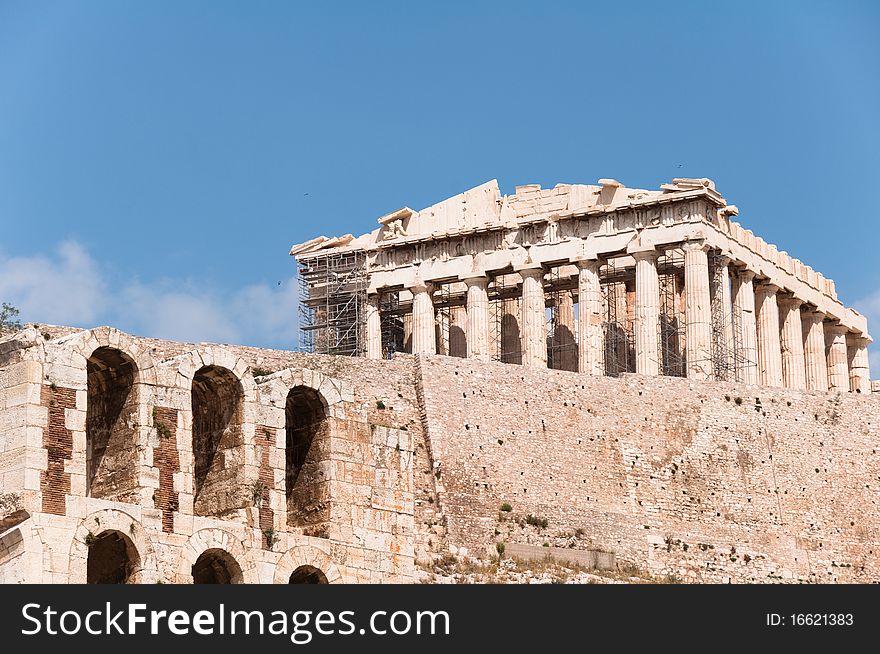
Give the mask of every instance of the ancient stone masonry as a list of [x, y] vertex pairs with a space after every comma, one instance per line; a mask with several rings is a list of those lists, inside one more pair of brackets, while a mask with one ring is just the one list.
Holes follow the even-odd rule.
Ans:
[[415, 553], [413, 468], [422, 439], [411, 360], [386, 362], [380, 370], [370, 360], [319, 356], [227, 346], [181, 344], [133, 337], [110, 328], [79, 330], [42, 325], [29, 327], [0, 341], [0, 582], [125, 583], [241, 583], [392, 582], [412, 579]]
[[[617, 378], [443, 355], [397, 355], [379, 360], [134, 338], [108, 327], [84, 330], [34, 325], [0, 342], [0, 582], [193, 583], [412, 582], [416, 564], [458, 547], [489, 557], [501, 536], [511, 545], [527, 547], [580, 534], [571, 547], [588, 557], [600, 552], [658, 575], [673, 574], [691, 582], [880, 581], [880, 452], [880, 395], [767, 387], [736, 381], [693, 380], [667, 375], [620, 373]], [[104, 377], [105, 398], [89, 381], [96, 351], [109, 368], [127, 369]], [[127, 415], [120, 441], [113, 443], [117, 413]], [[519, 527], [531, 515], [537, 535]], [[587, 265], [586, 287], [596, 285]]]
[[[448, 355], [613, 376], [627, 372], [705, 380], [734, 380], [799, 390], [828, 388], [866, 394], [871, 392], [866, 349], [871, 340], [864, 317], [839, 302], [833, 282], [736, 223], [737, 207], [726, 202], [711, 180], [678, 178], [656, 190], [631, 189], [610, 178], [593, 185], [561, 184], [543, 191], [538, 185], [518, 186], [514, 195], [502, 196], [495, 180], [417, 212], [405, 207], [379, 218], [379, 228], [363, 236], [318, 237], [290, 249], [300, 265], [303, 348], [309, 351], [381, 358], [396, 352]], [[455, 348], [449, 340], [453, 323], [465, 345]]]

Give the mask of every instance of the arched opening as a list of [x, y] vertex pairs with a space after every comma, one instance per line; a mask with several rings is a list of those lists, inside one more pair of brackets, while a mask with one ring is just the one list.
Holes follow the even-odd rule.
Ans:
[[324, 405], [316, 390], [302, 386], [296, 386], [289, 392], [286, 403], [285, 421], [286, 431], [286, 485], [288, 516], [288, 524], [301, 526], [315, 524], [328, 519], [329, 480], [322, 465], [330, 456], [326, 451], [328, 428]]
[[243, 575], [240, 566], [229, 553], [221, 549], [209, 549], [202, 553], [192, 567], [193, 584], [243, 584]]
[[137, 583], [136, 574], [140, 567], [140, 558], [132, 541], [125, 535], [117, 531], [106, 531], [96, 537], [91, 535], [88, 539], [87, 584], [116, 584]]
[[244, 465], [242, 425], [243, 409], [243, 392], [240, 382], [230, 370], [216, 366], [206, 366], [197, 371], [192, 381], [192, 445], [194, 461], [194, 514], [205, 516], [220, 516], [247, 505], [247, 490], [239, 477]]
[[329, 584], [328, 580], [325, 574], [319, 569], [310, 565], [302, 565], [294, 570], [289, 579], [289, 584]]
[[137, 366], [130, 357], [116, 348], [102, 347], [95, 350], [87, 361], [86, 465], [87, 496], [126, 502], [137, 502], [137, 429], [136, 425], [137, 401], [134, 384], [137, 373]]

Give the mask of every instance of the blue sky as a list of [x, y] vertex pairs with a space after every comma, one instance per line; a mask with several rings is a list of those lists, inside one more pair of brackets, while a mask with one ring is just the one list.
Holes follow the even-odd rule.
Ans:
[[369, 232], [377, 216], [403, 205], [422, 207], [496, 177], [505, 193], [524, 183], [592, 182], [614, 176], [630, 186], [654, 188], [676, 176], [712, 177], [749, 228], [836, 280], [841, 299], [867, 312], [880, 339], [880, 274], [877, 196], [880, 165], [880, 2], [599, 3], [575, 2], [311, 3], [277, 2], [0, 2], [0, 297], [21, 307], [23, 320], [85, 325], [112, 323], [129, 332], [173, 338], [290, 346], [296, 343], [294, 265], [288, 246], [316, 235]]

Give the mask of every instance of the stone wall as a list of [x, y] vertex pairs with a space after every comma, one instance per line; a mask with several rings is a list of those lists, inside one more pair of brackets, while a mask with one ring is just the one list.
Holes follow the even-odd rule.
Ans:
[[[578, 532], [589, 547], [605, 550], [654, 573], [705, 582], [835, 581], [880, 582], [880, 397], [792, 391], [719, 382], [694, 382], [674, 377], [591, 377], [572, 373], [440, 357], [421, 358], [429, 440], [439, 471], [437, 489], [451, 544], [493, 554], [497, 540], [524, 541], [537, 530], [531, 526], [510, 528], [509, 522], [531, 515], [548, 520], [546, 529], [537, 528], [539, 542]], [[498, 510], [504, 502], [512, 505], [510, 514]]]
[[[0, 525], [0, 582], [83, 582], [92, 577], [142, 583], [191, 583], [195, 566], [209, 570], [220, 562], [228, 569], [218, 576], [241, 582], [286, 583], [299, 566], [316, 567], [329, 582], [398, 582], [412, 579], [414, 568], [414, 446], [424, 451], [411, 358], [386, 362], [381, 367], [365, 360], [315, 356], [243, 347], [177, 343], [132, 337], [107, 327], [84, 331], [38, 325], [0, 342], [0, 483], [4, 499]], [[291, 389], [301, 389], [317, 402], [319, 421], [291, 501], [286, 490]], [[121, 566], [97, 567], [92, 551]], [[218, 552], [218, 558], [201, 566], [202, 555]], [[291, 520], [289, 506], [310, 517]]]
[[[818, 393], [662, 377], [605, 377], [440, 356], [397, 356], [387, 361], [135, 338], [105, 327], [89, 331], [40, 326], [0, 343], [0, 582], [81, 582], [87, 579], [89, 550], [103, 534], [115, 534], [100, 546], [134, 554], [128, 581], [188, 583], [201, 553], [222, 549], [241, 568], [229, 574], [237, 581], [285, 583], [300, 565], [318, 567], [330, 581], [389, 582], [413, 580], [415, 560], [465, 546], [474, 554], [495, 554], [497, 542], [603, 552], [652, 572], [701, 582], [880, 581], [880, 395]], [[232, 373], [242, 397], [232, 447], [218, 450], [237, 471], [217, 484], [222, 510], [198, 516], [194, 497], [193, 380], [206, 365]], [[115, 348], [131, 359], [136, 369], [125, 402], [125, 429], [117, 432], [137, 445], [94, 462], [97, 477], [108, 463], [110, 484], [88, 486], [89, 360], [99, 348]], [[291, 432], [287, 414], [290, 390], [298, 386], [318, 394], [323, 408]], [[300, 478], [290, 480], [286, 444], [314, 422], [314, 451], [302, 461]], [[98, 421], [112, 446], [116, 420]], [[135, 473], [113, 476], [119, 466]]]

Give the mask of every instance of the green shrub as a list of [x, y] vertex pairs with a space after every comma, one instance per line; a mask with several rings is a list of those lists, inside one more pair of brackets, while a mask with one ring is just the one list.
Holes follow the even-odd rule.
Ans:
[[498, 553], [499, 557], [503, 557], [506, 547], [504, 542], [497, 542], [496, 545], [496, 550]]
[[507, 502], [505, 502], [501, 504], [500, 509], [502, 512], [511, 512], [512, 510], [512, 505]]
[[533, 526], [543, 529], [547, 528], [549, 522], [547, 518], [535, 516], [530, 514], [526, 518], [526, 523]]

